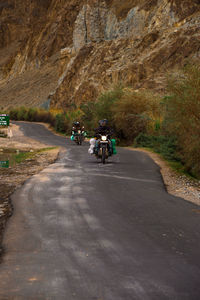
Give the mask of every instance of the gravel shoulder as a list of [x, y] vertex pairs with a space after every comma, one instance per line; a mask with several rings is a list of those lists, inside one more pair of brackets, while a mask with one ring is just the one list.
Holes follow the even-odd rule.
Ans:
[[[57, 159], [60, 150], [59, 148], [55, 148], [42, 151], [33, 155], [33, 157], [27, 159], [20, 163], [8, 168], [0, 168], [0, 255], [3, 251], [2, 244], [3, 234], [8, 218], [11, 216], [13, 211], [12, 204], [10, 201], [10, 197], [12, 193], [24, 183], [27, 179], [36, 174], [53, 162]], [[12, 134], [12, 138], [0, 138], [0, 149], [14, 149], [24, 151], [31, 151], [39, 150], [47, 148], [47, 145], [41, 143], [30, 138], [25, 137], [21, 131], [19, 130], [19, 126], [12, 124], [11, 126]]]

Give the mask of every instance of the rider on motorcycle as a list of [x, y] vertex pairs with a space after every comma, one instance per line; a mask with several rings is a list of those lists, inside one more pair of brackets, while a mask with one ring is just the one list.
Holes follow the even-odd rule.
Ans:
[[84, 126], [81, 126], [80, 122], [78, 121], [74, 121], [76, 122], [73, 122], [72, 130], [71, 134], [72, 132], [71, 140], [74, 140], [74, 136], [78, 133], [78, 130], [84, 131]]
[[104, 119], [99, 121], [99, 127], [95, 129], [95, 133], [94, 135], [95, 139], [91, 139], [90, 142], [90, 147], [88, 151], [91, 154], [98, 152], [98, 146], [99, 148], [97, 141], [100, 135], [107, 135], [108, 137], [111, 141], [110, 155], [115, 154], [116, 154], [115, 141], [115, 139], [111, 139], [111, 137], [113, 134], [113, 130], [112, 128], [108, 126], [108, 120], [106, 119]]
[[95, 137], [97, 137], [98, 139], [99, 134], [104, 135], [109, 135], [109, 139], [110, 137], [113, 133], [113, 131], [108, 125], [108, 120], [106, 119], [102, 119], [104, 120], [100, 120], [99, 123], [99, 127], [95, 129]]

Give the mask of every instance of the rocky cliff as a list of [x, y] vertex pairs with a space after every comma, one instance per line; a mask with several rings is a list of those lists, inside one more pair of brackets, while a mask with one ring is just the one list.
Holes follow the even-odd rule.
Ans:
[[136, 89], [147, 88], [162, 92], [165, 86], [165, 77], [166, 73], [192, 59], [200, 59], [200, 0], [68, 0], [3, 0], [0, 4], [0, 109], [10, 106], [22, 105], [33, 106], [51, 102], [51, 107], [65, 108], [74, 103], [78, 104], [85, 101], [95, 100], [99, 93], [111, 84], [121, 81], [132, 86]]

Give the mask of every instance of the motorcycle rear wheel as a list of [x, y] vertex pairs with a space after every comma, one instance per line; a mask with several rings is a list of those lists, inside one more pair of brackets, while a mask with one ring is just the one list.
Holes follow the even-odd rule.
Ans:
[[105, 164], [106, 154], [106, 149], [104, 148], [102, 148], [102, 163]]

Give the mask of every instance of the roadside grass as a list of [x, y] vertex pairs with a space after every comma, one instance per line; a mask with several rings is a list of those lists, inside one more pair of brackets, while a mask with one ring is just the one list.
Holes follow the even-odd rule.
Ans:
[[0, 153], [0, 157], [1, 155], [3, 159], [6, 159], [10, 161], [10, 165], [13, 166], [17, 164], [19, 164], [29, 159], [33, 159], [37, 154], [42, 154], [40, 153], [48, 151], [58, 148], [56, 147], [46, 147], [48, 148], [44, 148], [30, 151], [22, 151], [12, 148], [3, 149], [3, 152]]
[[33, 152], [21, 152], [17, 154], [14, 154], [14, 159], [16, 163], [20, 163], [28, 159], [30, 159], [34, 158], [37, 154], [42, 154], [40, 153], [48, 151], [58, 148], [56, 147], [49, 147], [40, 149], [36, 150], [33, 150]]
[[171, 161], [166, 161], [169, 166], [177, 173], [181, 175], [184, 175], [190, 178], [191, 179], [197, 179], [197, 178], [193, 176], [186, 171], [184, 166], [181, 162]]

